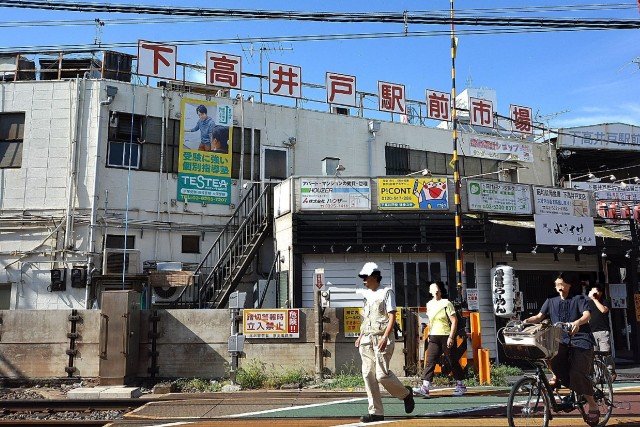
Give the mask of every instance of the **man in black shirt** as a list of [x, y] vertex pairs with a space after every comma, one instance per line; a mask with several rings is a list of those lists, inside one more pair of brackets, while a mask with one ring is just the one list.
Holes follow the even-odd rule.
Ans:
[[575, 278], [566, 273], [559, 272], [554, 283], [558, 296], [546, 299], [539, 313], [524, 320], [525, 323], [538, 323], [548, 317], [554, 325], [559, 322], [570, 323], [570, 332], [562, 332], [559, 348], [557, 355], [550, 360], [550, 369], [562, 384], [582, 395], [588, 403], [589, 411], [585, 415], [585, 420], [589, 426], [593, 427], [599, 424], [600, 413], [593, 396], [594, 392], [590, 376], [592, 370], [594, 341], [589, 325], [590, 315], [588, 300], [584, 295], [575, 295], [570, 292], [572, 283], [575, 283]]
[[[609, 312], [609, 305], [603, 300], [604, 292], [602, 286], [597, 283], [591, 288], [589, 294], [590, 301], [589, 301], [591, 316], [590, 325], [596, 343], [594, 348], [598, 351], [602, 351], [611, 352]], [[615, 371], [615, 367], [613, 358], [610, 353], [606, 359], [607, 367], [611, 375], [612, 381], [616, 379], [617, 375]]]

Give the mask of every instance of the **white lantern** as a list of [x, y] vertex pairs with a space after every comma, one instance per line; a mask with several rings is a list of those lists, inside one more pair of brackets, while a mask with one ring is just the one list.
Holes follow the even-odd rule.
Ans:
[[516, 313], [516, 282], [513, 267], [502, 265], [491, 269], [492, 294], [494, 314], [499, 317], [510, 318]]

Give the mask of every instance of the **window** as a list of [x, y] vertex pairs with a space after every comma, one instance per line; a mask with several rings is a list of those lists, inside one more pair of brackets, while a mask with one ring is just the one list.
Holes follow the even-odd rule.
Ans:
[[0, 283], [0, 310], [9, 310], [11, 303], [11, 290], [12, 286], [11, 283]]
[[[115, 249], [125, 249], [125, 235], [107, 235], [105, 239], [105, 247]], [[135, 236], [126, 236], [126, 248], [130, 249], [134, 248]]]
[[0, 168], [20, 168], [22, 161], [22, 153], [24, 133], [25, 113], [0, 113]]
[[409, 151], [408, 146], [391, 143], [387, 143], [385, 147], [386, 169], [386, 175], [406, 175], [410, 173], [409, 164]]
[[287, 148], [267, 147], [264, 148], [263, 165], [263, 180], [284, 180], [289, 176], [288, 171], [287, 152]]
[[110, 140], [108, 150], [108, 159], [107, 166], [114, 167], [123, 167], [128, 168], [129, 166], [134, 169], [138, 169], [140, 161], [140, 144], [136, 143], [130, 143], [111, 141]]
[[140, 170], [159, 172], [160, 168], [161, 157], [164, 156], [162, 171], [170, 173], [178, 173], [180, 126], [180, 120], [169, 119], [166, 123], [164, 153], [162, 149], [162, 119], [157, 117], [147, 117], [145, 121], [144, 132], [144, 142], [141, 147], [141, 151]]
[[182, 235], [182, 253], [200, 253], [200, 235]]
[[[255, 175], [251, 178], [251, 128], [245, 128], [244, 143], [243, 180], [260, 180], [260, 130], [254, 129], [253, 170]], [[231, 177], [234, 179], [240, 179], [240, 165], [242, 141], [242, 133], [239, 127], [233, 127], [232, 154], [232, 170]]]

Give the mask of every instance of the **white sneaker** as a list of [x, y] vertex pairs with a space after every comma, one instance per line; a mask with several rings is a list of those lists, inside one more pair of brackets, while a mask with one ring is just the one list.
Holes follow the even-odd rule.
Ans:
[[421, 386], [413, 388], [413, 393], [424, 398], [430, 398], [429, 388], [424, 386], [425, 385], [421, 385]]
[[452, 395], [455, 396], [462, 396], [467, 390], [466, 386], [462, 385], [456, 385], [456, 387]]

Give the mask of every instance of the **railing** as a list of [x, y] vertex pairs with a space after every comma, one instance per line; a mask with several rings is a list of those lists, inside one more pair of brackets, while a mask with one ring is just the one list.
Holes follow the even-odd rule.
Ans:
[[263, 242], [270, 233], [273, 220], [273, 209], [272, 184], [254, 184], [248, 188], [247, 193], [222, 231], [194, 272], [192, 285], [184, 288], [177, 300], [177, 305], [184, 306], [196, 306], [200, 308], [210, 307], [217, 308], [225, 304], [230, 294], [237, 285]]

